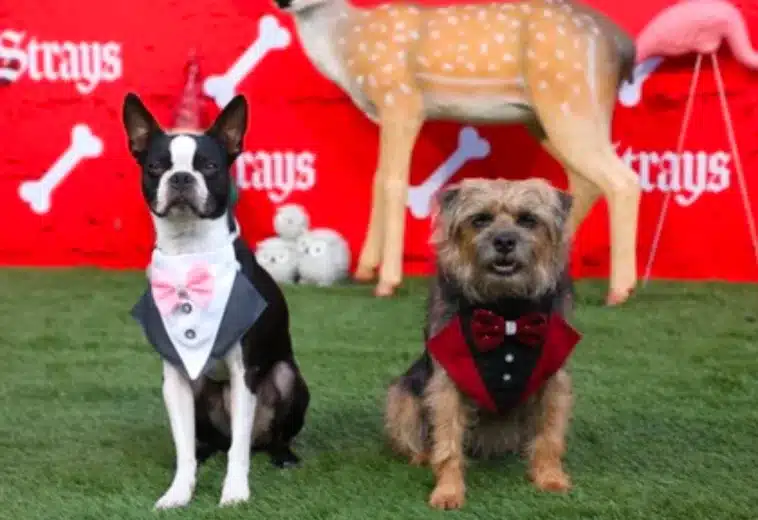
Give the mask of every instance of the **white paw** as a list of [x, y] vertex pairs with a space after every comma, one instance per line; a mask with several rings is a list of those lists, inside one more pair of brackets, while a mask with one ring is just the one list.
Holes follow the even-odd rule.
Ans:
[[250, 496], [250, 490], [247, 478], [227, 478], [225, 480], [219, 506], [229, 506], [248, 501]]
[[173, 484], [160, 499], [155, 504], [154, 509], [169, 509], [183, 507], [189, 504], [192, 496], [192, 486], [183, 484]]

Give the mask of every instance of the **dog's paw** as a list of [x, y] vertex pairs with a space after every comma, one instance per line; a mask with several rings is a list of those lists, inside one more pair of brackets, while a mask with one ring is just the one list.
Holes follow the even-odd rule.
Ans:
[[284, 448], [271, 454], [270, 459], [273, 466], [280, 469], [288, 469], [298, 467], [300, 464], [300, 458], [288, 448]]
[[465, 489], [461, 486], [442, 485], [435, 488], [431, 494], [429, 500], [429, 504], [432, 508], [446, 510], [459, 509], [463, 506], [465, 499]]
[[556, 492], [568, 492], [571, 488], [570, 478], [561, 468], [551, 468], [533, 472], [532, 479], [535, 486], [541, 491]]
[[227, 478], [224, 483], [221, 497], [219, 505], [222, 507], [226, 506], [230, 506], [248, 501], [250, 497], [250, 488], [247, 478]]
[[155, 509], [172, 509], [187, 506], [192, 498], [192, 485], [180, 484], [181, 485], [174, 484], [167, 490], [163, 496], [158, 499], [154, 506]]

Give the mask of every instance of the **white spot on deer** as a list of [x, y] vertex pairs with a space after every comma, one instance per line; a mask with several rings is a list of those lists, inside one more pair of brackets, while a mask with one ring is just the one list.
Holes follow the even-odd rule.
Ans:
[[546, 89], [548, 86], [547, 82], [543, 80], [539, 82], [538, 87], [542, 90]]
[[378, 54], [372, 54], [370, 57], [370, 61], [377, 61], [379, 57]]
[[514, 59], [512, 55], [510, 54], [506, 54], [503, 56], [503, 60], [506, 62], [510, 62], [514, 61]]
[[431, 31], [430, 35], [432, 39], [439, 39], [440, 37], [440, 31], [438, 30], [435, 30]]
[[530, 13], [531, 11], [531, 10], [530, 6], [526, 4], [522, 4], [521, 7], [522, 12], [526, 13]]
[[433, 54], [435, 58], [436, 57], [441, 57], [441, 53], [442, 54], [440, 50], [435, 50]]
[[[498, 13], [495, 18], [499, 21], [505, 21], [507, 17], [503, 14], [502, 13]], [[482, 18], [483, 20], [485, 15], [486, 16], [484, 12], [481, 12], [483, 13], [479, 13], [483, 16]]]
[[394, 98], [392, 94], [391, 93], [387, 93], [385, 96], [385, 102], [388, 106], [393, 104], [394, 100]]
[[544, 9], [543, 12], [543, 16], [546, 18], [551, 18], [553, 15], [553, 13], [551, 9]]
[[391, 72], [393, 68], [392, 64], [385, 64], [382, 70], [386, 73], [390, 73]]
[[373, 75], [369, 75], [368, 77], [368, 81], [370, 86], [375, 87], [377, 86], [377, 84], [376, 80]]
[[557, 28], [557, 30], [560, 35], [564, 35], [566, 34], [566, 30], [565, 29], [562, 25], [558, 25]]
[[389, 13], [391, 17], [396, 17], [398, 14], [397, 10], [395, 9], [391, 9]]
[[466, 21], [470, 20], [470, 16], [466, 14], [465, 13], [462, 17], [463, 20]]
[[468, 44], [460, 44], [458, 47], [458, 49], [461, 51], [465, 51], [469, 49]]
[[482, 43], [481, 45], [480, 43], [480, 52], [483, 54], [487, 54], [488, 46], [486, 43]]
[[416, 30], [410, 32], [410, 35], [413, 40], [418, 40], [420, 36], [418, 32], [418, 31], [414, 31]]
[[443, 69], [444, 70], [449, 71], [453, 70], [453, 66], [447, 63], [444, 63], [442, 67]]
[[559, 81], [563, 81], [565, 79], [565, 75], [564, 74], [559, 72], [556, 76], [558, 80]]
[[404, 35], [400, 34], [396, 34], [393, 36], [393, 40], [396, 42], [401, 43], [405, 43], [406, 41], [406, 39]]
[[338, 40], [338, 44], [341, 45], [345, 45], [346, 43], [346, 39], [344, 38], [339, 38]]
[[520, 25], [520, 21], [518, 20], [512, 20], [511, 22], [511, 26], [514, 28], [518, 28]]
[[557, 50], [556, 51], [556, 58], [560, 60], [563, 60], [565, 56], [565, 52], [563, 50], [559, 49]]
[[457, 18], [454, 16], [449, 16], [448, 18], [448, 22], [452, 25], [456, 25], [458, 22]]
[[543, 61], [544, 62], [540, 62], [539, 67], [539, 69], [543, 70], [547, 68], [548, 67], [548, 63]]
[[356, 81], [358, 85], [363, 85], [364, 81], [364, 77], [361, 75], [360, 75], [356, 77]]
[[[477, 19], [481, 21], [485, 21], [487, 17], [487, 13], [482, 10], [478, 12]], [[498, 14], [498, 20], [504, 20], [505, 18], [502, 14]]]
[[417, 62], [423, 66], [426, 67], [430, 66], [429, 65], [429, 61], [423, 56], [418, 56], [417, 58]]
[[470, 71], [474, 72], [476, 69], [475, 65], [473, 63], [469, 63], [468, 62], [467, 67]]
[[359, 25], [355, 25], [353, 29], [354, 32], [356, 33], [360, 33], [361, 31], [361, 26]]
[[465, 60], [464, 56], [460, 55], [459, 54], [456, 58], [456, 62], [459, 63], [464, 63]]
[[494, 35], [494, 38], [497, 43], [502, 43], [505, 41], [505, 37], [504, 34], [500, 33], [498, 33]]
[[376, 48], [380, 50], [386, 50], [386, 46], [383, 42], [379, 41], [380, 42], [376, 42]]
[[398, 22], [395, 24], [395, 28], [398, 30], [403, 30], [405, 27], [405, 23], [401, 21], [402, 22]]
[[527, 52], [527, 57], [531, 59], [533, 59], [536, 57], [536, 53], [531, 49], [528, 49]]
[[545, 41], [546, 38], [544, 33], [539, 32], [539, 33], [535, 34], [537, 35], [535, 36], [538, 41]]
[[411, 89], [408, 85], [404, 83], [400, 83], [399, 88], [402, 92], [406, 94], [410, 94], [411, 93]]
[[579, 85], [575, 85], [573, 88], [574, 93], [578, 95], [581, 91], [581, 87]]
[[578, 62], [575, 62], [574, 65], [574, 69], [580, 71], [583, 69], [582, 64]]
[[488, 70], [491, 71], [495, 71], [497, 70], [497, 66], [494, 64], [489, 64], [488, 66]]

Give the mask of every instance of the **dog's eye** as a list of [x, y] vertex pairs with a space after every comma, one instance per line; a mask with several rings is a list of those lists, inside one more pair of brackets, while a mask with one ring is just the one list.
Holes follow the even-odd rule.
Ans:
[[473, 216], [471, 220], [471, 224], [474, 228], [478, 229], [482, 229], [488, 226], [493, 220], [493, 216], [488, 213], [480, 213]]
[[202, 173], [206, 175], [211, 175], [217, 172], [218, 170], [218, 165], [211, 161], [207, 161], [209, 162], [204, 163], [202, 167]]
[[147, 171], [149, 175], [154, 176], [158, 176], [162, 174], [164, 170], [163, 166], [159, 161], [155, 161], [147, 164]]
[[535, 227], [539, 222], [538, 218], [532, 213], [528, 212], [523, 212], [517, 216], [517, 224], [522, 227], [530, 229]]

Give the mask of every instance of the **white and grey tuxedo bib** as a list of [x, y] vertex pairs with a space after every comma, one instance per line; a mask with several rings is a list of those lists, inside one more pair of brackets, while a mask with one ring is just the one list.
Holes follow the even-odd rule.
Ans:
[[255, 323], [268, 304], [242, 272], [235, 254], [235, 233], [226, 245], [216, 251], [168, 256], [155, 248], [148, 270], [148, 288], [133, 308], [131, 314], [140, 323], [148, 340], [163, 359], [182, 369], [190, 379], [194, 380], [214, 367]]

